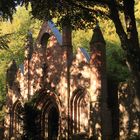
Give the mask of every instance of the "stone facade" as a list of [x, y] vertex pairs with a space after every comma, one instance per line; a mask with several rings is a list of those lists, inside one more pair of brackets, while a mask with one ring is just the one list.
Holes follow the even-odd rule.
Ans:
[[[25, 131], [25, 114], [29, 112], [32, 119], [27, 123], [28, 127], [34, 126], [36, 128], [35, 135], [38, 135], [33, 139], [35, 140], [78, 139], [95, 139], [112, 140], [112, 124], [111, 113], [107, 104], [108, 96], [107, 87], [105, 42], [100, 29], [98, 26], [94, 29], [94, 33], [90, 43], [90, 55], [82, 48], [78, 48], [76, 55], [73, 55], [72, 48], [71, 29], [69, 25], [63, 26], [62, 37], [54, 27], [52, 27], [50, 22], [44, 22], [37, 39], [35, 43], [33, 44], [32, 36], [29, 34], [25, 50], [25, 58], [24, 63], [17, 68], [15, 61], [12, 62], [7, 71], [7, 104], [6, 108], [7, 114], [5, 118], [5, 140], [16, 139], [22, 139]], [[27, 107], [30, 103], [33, 109], [28, 111]], [[31, 111], [38, 112], [33, 115]]]

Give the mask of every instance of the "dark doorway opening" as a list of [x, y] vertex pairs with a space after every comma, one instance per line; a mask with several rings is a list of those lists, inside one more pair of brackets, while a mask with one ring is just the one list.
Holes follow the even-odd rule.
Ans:
[[49, 112], [48, 117], [48, 140], [57, 140], [58, 135], [59, 123], [59, 114], [57, 109], [55, 108], [57, 107], [52, 107]]

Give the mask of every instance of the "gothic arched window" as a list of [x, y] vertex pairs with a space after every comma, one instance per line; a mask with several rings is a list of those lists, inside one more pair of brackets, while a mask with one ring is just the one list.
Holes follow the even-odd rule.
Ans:
[[13, 111], [13, 119], [12, 126], [13, 136], [16, 138], [20, 138], [23, 133], [23, 108], [20, 102], [18, 101], [14, 104]]
[[71, 111], [72, 127], [72, 132], [75, 133], [84, 132], [88, 132], [89, 126], [88, 127], [89, 123], [88, 125], [89, 121], [89, 112], [90, 108], [89, 103], [90, 105], [89, 100], [89, 98], [87, 92], [82, 88], [78, 88], [80, 89], [75, 90], [71, 99]]
[[49, 40], [50, 34], [48, 33], [44, 33], [41, 38], [40, 44], [41, 44], [43, 48], [46, 48], [48, 42], [48, 38]]

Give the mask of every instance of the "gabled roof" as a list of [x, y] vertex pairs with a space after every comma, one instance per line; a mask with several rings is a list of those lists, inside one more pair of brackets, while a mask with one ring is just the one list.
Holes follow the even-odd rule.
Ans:
[[57, 29], [55, 25], [52, 21], [48, 21], [48, 25], [52, 32], [55, 36], [59, 44], [62, 45], [62, 36], [58, 29]]
[[88, 53], [84, 48], [80, 48], [81, 51], [85, 57], [88, 63], [90, 61], [90, 57]]

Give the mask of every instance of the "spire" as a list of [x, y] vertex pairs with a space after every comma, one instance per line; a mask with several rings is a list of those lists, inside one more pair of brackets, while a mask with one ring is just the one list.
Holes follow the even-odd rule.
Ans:
[[26, 41], [25, 52], [25, 56], [27, 59], [31, 59], [31, 58], [33, 51], [33, 42], [32, 33], [30, 30], [27, 35]]
[[105, 41], [102, 33], [98, 24], [97, 24], [93, 32], [94, 32], [92, 38], [90, 42], [90, 44], [101, 43], [105, 44]]

